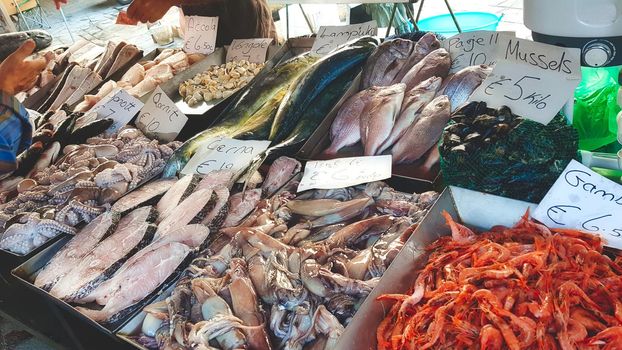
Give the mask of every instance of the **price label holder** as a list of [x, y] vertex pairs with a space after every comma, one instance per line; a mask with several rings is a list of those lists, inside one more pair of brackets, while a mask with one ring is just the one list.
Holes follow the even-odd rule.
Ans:
[[506, 105], [516, 114], [543, 124], [548, 124], [560, 110], [567, 101], [573, 97], [574, 91], [581, 79], [580, 60], [580, 50], [573, 48], [564, 48], [511, 37], [506, 45], [498, 47], [496, 63], [491, 73], [473, 93], [468, 101], [485, 101], [492, 109]]
[[311, 49], [311, 53], [318, 56], [323, 56], [339, 46], [354, 39], [366, 36], [377, 36], [378, 26], [376, 21], [374, 20], [365, 23], [342, 26], [320, 26], [313, 45]]
[[622, 186], [594, 172], [580, 163], [573, 160], [566, 168], [533, 213], [533, 217], [549, 227], [576, 229], [595, 234], [601, 236], [607, 246], [622, 249]]
[[205, 175], [213, 171], [226, 169], [238, 172], [245, 170], [256, 156], [266, 150], [271, 143], [270, 141], [240, 140], [220, 137], [211, 139], [206, 145], [206, 147], [196, 152], [190, 159], [181, 172], [183, 175], [194, 174]]
[[97, 119], [112, 118], [114, 122], [106, 132], [106, 134], [110, 134], [114, 133], [129, 122], [140, 110], [144, 104], [139, 100], [122, 89], [115, 89], [96, 104], [88, 113], [97, 113]]
[[476, 31], [472, 32], [466, 32], [455, 35], [442, 41], [441, 46], [447, 50], [451, 57], [451, 61], [450, 74], [455, 73], [469, 66], [484, 64], [490, 66], [494, 66], [496, 62], [496, 55], [499, 46], [505, 47], [510, 38], [515, 38], [515, 33], [507, 31], [503, 32], [489, 31]]
[[136, 122], [137, 127], [146, 135], [164, 142], [169, 142], [174, 140], [188, 120], [187, 116], [182, 113], [171, 99], [166, 95], [162, 89], [158, 86], [149, 98], [140, 112]]
[[330, 189], [341, 188], [384, 179], [390, 178], [392, 173], [392, 155], [382, 155], [380, 156], [368, 156], [343, 158], [321, 161], [308, 161], [305, 166], [303, 177], [300, 182], [297, 191], [300, 192], [312, 189]]
[[272, 38], [259, 38], [255, 39], [234, 39], [227, 50], [226, 58], [226, 62], [246, 60], [252, 63], [263, 63], [266, 61], [268, 48], [273, 40]]
[[185, 24], [184, 37], [184, 44], [183, 48], [186, 53], [200, 53], [208, 55], [215, 51], [215, 47], [218, 25], [218, 17], [188, 16], [184, 16], [183, 24]]

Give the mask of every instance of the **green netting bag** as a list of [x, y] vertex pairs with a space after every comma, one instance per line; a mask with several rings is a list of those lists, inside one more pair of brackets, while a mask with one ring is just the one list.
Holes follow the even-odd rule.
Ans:
[[472, 102], [454, 113], [443, 133], [439, 146], [443, 177], [447, 185], [453, 185], [516, 199], [538, 203], [572, 159], [576, 159], [578, 147], [578, 134], [572, 126], [568, 125], [562, 115], [557, 115], [547, 126], [512, 114], [510, 108], [504, 107], [496, 110], [487, 107], [484, 102]]

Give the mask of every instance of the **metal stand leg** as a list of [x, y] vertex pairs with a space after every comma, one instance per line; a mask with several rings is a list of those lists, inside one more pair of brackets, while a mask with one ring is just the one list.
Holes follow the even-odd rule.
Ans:
[[420, 3], [416, 17], [415, 22], [418, 22], [419, 21], [422, 10], [424, 3], [425, 0], [421, 0]]
[[298, 5], [305, 20], [312, 34], [315, 34], [315, 31], [306, 13], [303, 8], [302, 4], [298, 4]]
[[414, 17], [414, 13], [412, 7], [411, 9], [410, 4], [405, 5], [406, 11], [408, 17], [411, 21], [416, 31], [420, 31], [419, 30], [417, 23], [417, 22]]
[[288, 39], [290, 38], [289, 33], [289, 5], [286, 4], [285, 6], [286, 16], [286, 38]]
[[[21, 16], [21, 18], [25, 25], [27, 29], [27, 30], [31, 30], [31, 29], [25, 16], [16, 0], [14, 0], [12, 1], [15, 6], [17, 10], [18, 20]], [[19, 28], [19, 23], [18, 26]]]
[[385, 37], [389, 36], [390, 30], [392, 28], [393, 22], [395, 15], [397, 7], [397, 3], [394, 3], [393, 6], [390, 17], [388, 26], [387, 28]]
[[449, 0], [444, 0], [444, 1], [451, 16], [459, 33], [462, 33], [461, 29], [456, 18], [450, 5], [448, 1]]

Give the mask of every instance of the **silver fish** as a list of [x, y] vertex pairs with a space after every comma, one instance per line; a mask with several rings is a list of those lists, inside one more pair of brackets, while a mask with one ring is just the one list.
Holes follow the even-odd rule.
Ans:
[[444, 128], [450, 117], [450, 111], [451, 107], [449, 99], [445, 94], [437, 97], [425, 107], [416, 123], [411, 126], [392, 148], [393, 160], [394, 163], [408, 163], [416, 161], [424, 155], [430, 148], [434, 146], [440, 137]]
[[401, 81], [401, 82], [406, 84], [408, 90], [412, 89], [423, 81], [431, 77], [436, 76], [444, 79], [448, 75], [451, 63], [450, 55], [445, 49], [441, 48], [432, 52], [411, 68]]
[[404, 77], [412, 67], [421, 61], [425, 57], [430, 53], [435, 50], [440, 48], [440, 42], [433, 33], [427, 33], [417, 41], [413, 50], [410, 56], [406, 62], [402, 67], [399, 73], [394, 77], [393, 83], [401, 82]]
[[454, 111], [467, 101], [469, 97], [473, 92], [491, 72], [492, 68], [486, 65], [480, 65], [476, 66], [470, 66], [463, 69], [454, 74], [450, 79], [449, 77], [442, 93], [448, 96], [452, 107], [452, 112]]
[[434, 98], [441, 85], [442, 79], [438, 77], [431, 77], [418, 85], [413, 89], [407, 92], [402, 103], [401, 110], [390, 135], [381, 146], [378, 152], [379, 154], [393, 145], [405, 132], [409, 126], [413, 124], [420, 115], [420, 111]]
[[341, 107], [331, 126], [330, 137], [331, 135], [331, 145], [326, 149], [324, 153], [329, 154], [336, 154], [342, 148], [355, 144], [361, 140], [360, 125], [360, 121], [362, 113], [369, 99], [375, 93], [380, 89], [373, 87], [359, 92], [353, 95], [348, 99], [344, 103]]
[[364, 151], [364, 155], [372, 155], [377, 154], [382, 144], [390, 134], [396, 118], [399, 113], [404, 96], [406, 85], [400, 83], [385, 88], [374, 100], [370, 102], [371, 105], [366, 108], [363, 114], [367, 115], [366, 124], [363, 124], [363, 117], [361, 120], [361, 128]]
[[415, 44], [412, 40], [397, 39], [386, 41], [377, 47], [375, 51], [370, 55], [362, 72], [361, 83], [361, 89], [365, 89], [372, 86], [386, 86], [391, 85], [396, 76], [402, 69], [412, 54]]

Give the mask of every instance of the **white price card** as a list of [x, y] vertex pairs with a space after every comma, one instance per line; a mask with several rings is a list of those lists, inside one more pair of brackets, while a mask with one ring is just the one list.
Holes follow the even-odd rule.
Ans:
[[152, 138], [156, 138], [161, 141], [169, 142], [174, 140], [188, 120], [187, 116], [182, 113], [171, 99], [166, 95], [162, 89], [158, 86], [149, 98], [140, 112], [135, 125], [146, 135]]
[[600, 236], [604, 239], [605, 245], [622, 250], [622, 186], [594, 172], [580, 163], [573, 160], [566, 168], [533, 213], [533, 217], [549, 227], [577, 229]]
[[235, 172], [245, 170], [256, 156], [266, 150], [271, 142], [269, 141], [243, 140], [239, 140], [228, 138], [218, 137], [210, 140], [203, 149], [198, 150], [190, 159], [181, 172], [183, 174], [194, 174], [205, 175], [216, 170], [231, 170]]
[[373, 20], [368, 22], [357, 24], [341, 26], [320, 26], [313, 45], [310, 52], [318, 56], [323, 56], [339, 46], [354, 39], [366, 36], [376, 36], [378, 31], [377, 21]]
[[490, 66], [494, 66], [496, 62], [496, 55], [498, 46], [506, 46], [509, 39], [515, 37], [515, 32], [479, 31], [459, 33], [442, 41], [441, 46], [447, 50], [451, 57], [451, 62], [450, 73], [455, 73], [469, 66], [484, 64]]
[[183, 48], [185, 52], [192, 53], [200, 53], [208, 55], [215, 51], [216, 40], [218, 25], [218, 17], [189, 16], [185, 16], [183, 21], [185, 25], [184, 36], [184, 44]]
[[580, 50], [573, 48], [564, 48], [511, 37], [506, 45], [498, 47], [496, 63], [491, 73], [473, 93], [468, 101], [485, 101], [492, 109], [506, 105], [516, 114], [547, 125], [567, 102], [573, 97], [575, 88], [581, 80], [580, 59]]
[[114, 133], [127, 124], [140, 110], [144, 104], [139, 100], [122, 89], [115, 89], [96, 104], [88, 113], [97, 113], [97, 119], [112, 118], [114, 122], [110, 128], [105, 132], [108, 134]]
[[268, 48], [273, 40], [272, 38], [258, 38], [254, 39], [234, 39], [228, 49], [226, 56], [226, 62], [245, 60], [254, 63], [263, 63], [266, 61]]
[[382, 155], [380, 156], [369, 156], [342, 158], [322, 161], [308, 161], [305, 166], [303, 177], [300, 182], [297, 191], [299, 192], [311, 189], [330, 189], [347, 187], [369, 182], [386, 179], [391, 177], [392, 169], [392, 155]]

